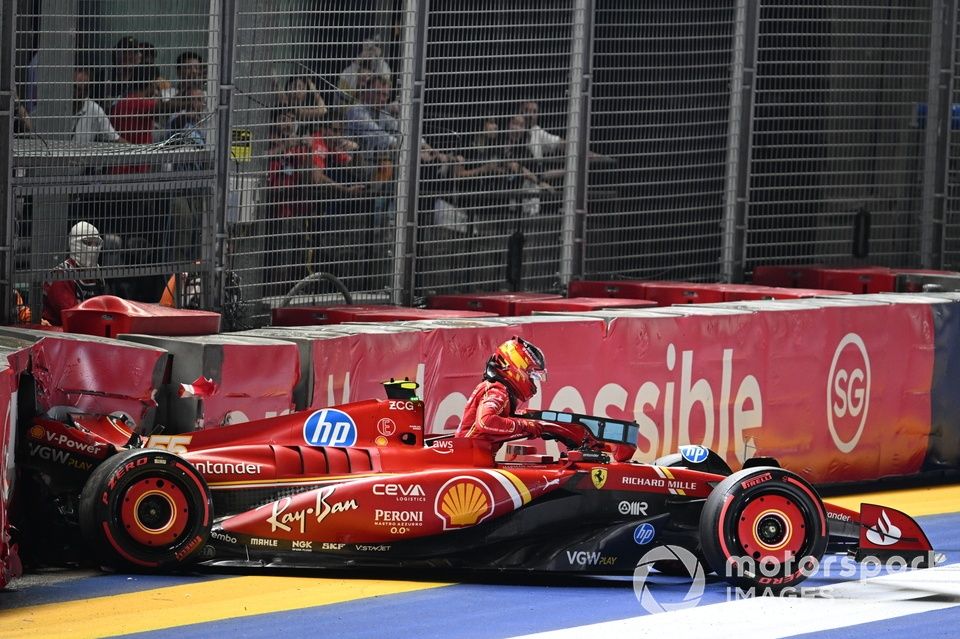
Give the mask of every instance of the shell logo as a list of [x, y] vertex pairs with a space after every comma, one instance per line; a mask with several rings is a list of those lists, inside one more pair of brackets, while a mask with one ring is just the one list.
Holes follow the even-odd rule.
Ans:
[[45, 433], [44, 429], [39, 425], [33, 425], [28, 431], [29, 436], [34, 439], [42, 439]]
[[476, 478], [467, 476], [458, 476], [446, 482], [438, 492], [435, 502], [435, 513], [442, 521], [444, 530], [468, 527], [480, 523], [492, 514], [494, 501], [492, 492], [488, 486]]

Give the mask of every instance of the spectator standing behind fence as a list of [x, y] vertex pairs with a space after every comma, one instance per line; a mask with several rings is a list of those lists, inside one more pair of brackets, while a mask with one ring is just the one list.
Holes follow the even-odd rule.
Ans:
[[318, 127], [319, 123], [327, 114], [327, 107], [313, 79], [308, 76], [292, 76], [287, 81], [279, 101], [281, 109], [294, 111], [299, 123], [299, 133], [305, 136], [313, 134]]
[[[150, 83], [151, 69], [139, 65], [132, 72], [131, 79], [124, 94], [116, 102], [110, 112], [110, 121], [115, 130], [130, 143], [145, 145], [153, 142], [154, 120], [157, 113], [157, 100], [153, 94], [153, 88]], [[142, 173], [147, 171], [147, 165], [116, 166], [115, 173]]]
[[99, 142], [118, 142], [123, 140], [113, 127], [108, 117], [100, 105], [90, 97], [91, 78], [90, 71], [83, 69], [77, 69], [74, 73], [74, 84], [73, 88], [75, 120], [73, 128], [72, 140], [75, 144], [84, 145]]
[[[204, 91], [200, 86], [187, 89], [179, 101], [183, 108], [168, 119], [166, 130], [166, 139], [171, 145], [183, 147], [184, 154], [173, 166], [174, 170], [180, 172], [198, 171], [204, 168], [203, 156], [199, 154], [201, 149], [206, 146], [206, 133], [202, 126], [202, 119], [206, 108]], [[171, 200], [168, 238], [171, 242], [172, 258], [176, 261], [193, 261], [198, 259], [199, 233], [203, 208], [203, 197], [192, 191], [187, 190], [176, 194]]]
[[[42, 319], [57, 327], [62, 324], [61, 312], [87, 299], [104, 293], [105, 287], [101, 279], [59, 279], [43, 283], [43, 298]], [[97, 228], [88, 222], [80, 221], [71, 228], [68, 237], [68, 257], [54, 269], [55, 272], [70, 273], [79, 269], [91, 269], [99, 267], [99, 255], [103, 242]]]
[[526, 121], [523, 115], [515, 115], [509, 119], [503, 152], [508, 177], [508, 189], [512, 190], [508, 203], [512, 213], [518, 212], [518, 205], [524, 216], [534, 216], [540, 213], [539, 191], [552, 191], [552, 187], [539, 177], [540, 164], [530, 148]]
[[359, 56], [341, 71], [338, 81], [338, 87], [349, 100], [357, 100], [358, 90], [363, 88], [364, 78], [368, 76], [375, 76], [392, 77], [392, 71], [389, 65], [383, 58], [383, 53], [378, 39], [372, 38], [363, 42]]
[[293, 284], [296, 276], [295, 265], [298, 261], [297, 246], [303, 233], [303, 217], [309, 212], [310, 204], [308, 200], [312, 169], [310, 161], [311, 148], [309, 142], [298, 134], [297, 112], [292, 109], [276, 110], [270, 132], [271, 145], [267, 152], [268, 167], [266, 181], [264, 233], [264, 269], [269, 285], [266, 290], [268, 295], [281, 295], [286, 293]]
[[112, 56], [111, 76], [108, 94], [108, 111], [112, 109], [115, 104], [127, 91], [134, 78], [134, 71], [142, 66], [142, 51], [139, 43], [133, 36], [123, 36], [115, 45]]

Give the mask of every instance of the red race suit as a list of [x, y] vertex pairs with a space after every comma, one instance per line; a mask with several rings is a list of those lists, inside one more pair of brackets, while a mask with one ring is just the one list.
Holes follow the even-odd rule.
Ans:
[[500, 442], [522, 436], [539, 437], [541, 433], [540, 423], [535, 420], [511, 416], [512, 410], [511, 399], [507, 389], [501, 382], [484, 380], [474, 390], [467, 402], [461, 422], [456, 432], [456, 437], [473, 437], [480, 438], [493, 442]]

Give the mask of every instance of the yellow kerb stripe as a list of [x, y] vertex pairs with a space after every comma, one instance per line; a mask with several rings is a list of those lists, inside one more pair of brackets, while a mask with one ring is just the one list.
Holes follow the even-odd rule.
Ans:
[[94, 637], [143, 632], [179, 626], [346, 602], [366, 598], [435, 588], [449, 584], [422, 582], [251, 576], [214, 580], [139, 592], [13, 609], [0, 614], [0, 634], [7, 639], [29, 638]]

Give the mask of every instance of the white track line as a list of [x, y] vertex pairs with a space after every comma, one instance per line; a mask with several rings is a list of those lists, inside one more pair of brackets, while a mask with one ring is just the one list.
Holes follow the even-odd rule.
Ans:
[[[651, 614], [555, 631], [526, 635], [521, 639], [559, 639], [591, 637], [629, 637], [656, 636], [652, 633], [676, 634], [678, 629], [699, 635], [731, 636], [740, 639], [771, 639], [850, 626], [960, 606], [960, 564], [952, 564], [930, 569], [912, 571], [868, 579], [864, 582], [843, 582], [817, 590], [820, 597], [760, 597], [706, 605], [658, 614]], [[924, 600], [936, 596], [937, 600]]]

